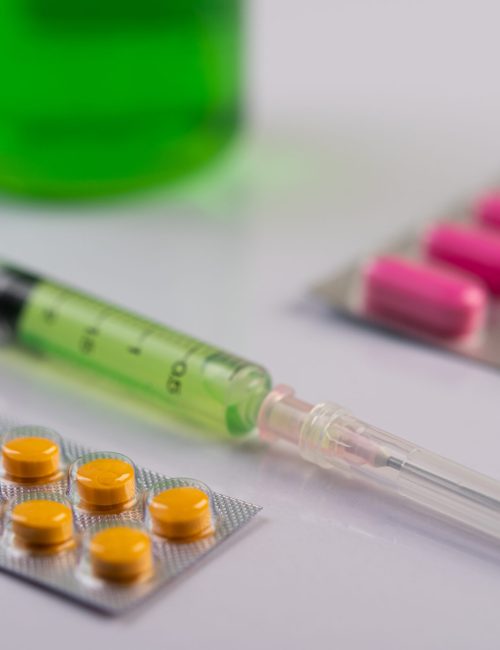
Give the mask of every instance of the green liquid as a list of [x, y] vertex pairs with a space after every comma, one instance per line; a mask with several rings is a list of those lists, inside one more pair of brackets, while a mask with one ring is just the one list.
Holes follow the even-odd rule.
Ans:
[[200, 166], [223, 148], [237, 128], [240, 119], [241, 35], [242, 0], [1, 0], [0, 5], [0, 60], [2, 64], [2, 81], [0, 85], [0, 188], [25, 194], [59, 197], [82, 197], [119, 192], [174, 179]]
[[271, 387], [271, 380], [264, 368], [183, 334], [57, 284], [41, 282], [34, 287], [22, 312], [16, 330], [17, 340], [30, 348], [51, 356], [62, 358], [78, 366], [85, 366], [110, 379], [164, 404], [178, 419], [200, 423], [212, 430], [238, 435], [251, 431], [256, 425], [260, 406]]

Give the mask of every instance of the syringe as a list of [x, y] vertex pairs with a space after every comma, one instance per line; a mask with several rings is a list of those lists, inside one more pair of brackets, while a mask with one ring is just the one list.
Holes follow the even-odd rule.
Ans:
[[10, 330], [18, 343], [46, 355], [63, 358], [78, 366], [90, 368], [163, 404], [179, 419], [201, 423], [209, 429], [236, 435], [247, 433], [255, 428], [260, 405], [271, 388], [271, 378], [264, 368], [186, 335], [65, 286], [7, 266], [0, 266], [0, 325]]
[[75, 364], [88, 367], [143, 394], [158, 398], [180, 419], [201, 421], [213, 429], [236, 435], [249, 432], [258, 426], [262, 437], [268, 440], [283, 439], [298, 446], [304, 458], [323, 467], [364, 478], [404, 497], [435, 513], [500, 539], [500, 483], [360, 421], [341, 407], [326, 402], [314, 406], [296, 398], [290, 388], [279, 386], [272, 390], [270, 376], [264, 368], [185, 335], [64, 286], [9, 267], [0, 267], [0, 325], [8, 326], [19, 343], [46, 354], [62, 357]]

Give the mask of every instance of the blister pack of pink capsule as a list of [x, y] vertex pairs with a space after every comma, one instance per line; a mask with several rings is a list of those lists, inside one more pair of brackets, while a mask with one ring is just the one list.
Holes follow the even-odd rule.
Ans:
[[407, 336], [496, 367], [500, 367], [500, 190], [490, 190], [435, 219], [422, 228], [405, 235], [382, 250], [359, 261], [313, 288], [313, 293], [327, 305], [355, 319]]

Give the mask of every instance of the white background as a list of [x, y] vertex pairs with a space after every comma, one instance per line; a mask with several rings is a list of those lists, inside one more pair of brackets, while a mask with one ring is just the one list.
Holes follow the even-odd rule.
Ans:
[[[499, 11], [495, 2], [324, 0], [254, 0], [249, 20], [250, 77], [253, 135], [231, 172], [219, 170], [179, 195], [97, 208], [40, 207], [4, 200], [0, 205], [0, 255], [89, 290], [267, 365], [276, 380], [290, 382], [305, 399], [339, 401], [364, 419], [500, 479], [499, 372], [328, 317], [304, 299], [311, 284], [406, 227], [444, 212], [447, 203], [477, 190], [500, 174]], [[0, 635], [6, 647], [90, 648], [259, 648], [420, 649], [487, 650], [499, 647], [500, 558], [486, 556], [446, 530], [303, 461], [284, 447], [269, 449], [253, 441], [236, 444], [176, 434], [156, 416], [149, 417], [117, 397], [103, 399], [101, 387], [64, 376], [24, 354], [8, 349], [0, 352], [0, 411], [51, 426], [89, 445], [123, 451], [140, 464], [168, 474], [195, 476], [218, 490], [264, 505], [261, 517], [225, 548], [126, 618], [105, 618], [5, 575], [0, 575]]]

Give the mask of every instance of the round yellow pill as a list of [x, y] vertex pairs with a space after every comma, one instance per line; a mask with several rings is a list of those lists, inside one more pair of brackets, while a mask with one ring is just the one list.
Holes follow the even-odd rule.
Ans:
[[89, 550], [91, 567], [94, 574], [105, 579], [119, 581], [130, 581], [149, 574], [153, 566], [153, 560], [151, 539], [145, 531], [135, 528], [124, 526], [117, 526], [104, 529], [94, 535], [90, 541]]
[[3, 444], [2, 451], [3, 465], [6, 473], [14, 478], [23, 479], [40, 479], [47, 478], [57, 473], [59, 466], [59, 458], [60, 454], [58, 444], [49, 438], [39, 437], [22, 437], [10, 439]]
[[11, 515], [13, 533], [17, 539], [28, 545], [37, 546], [49, 546], [63, 544], [73, 538], [73, 522], [72, 511], [66, 504], [56, 501], [40, 499], [34, 499], [17, 504], [12, 510]]
[[149, 505], [153, 531], [157, 534], [172, 539], [183, 539], [197, 537], [211, 530], [211, 511], [209, 498], [205, 492], [196, 487], [185, 486], [171, 488], [161, 492], [154, 496]]
[[85, 463], [76, 470], [76, 482], [79, 495], [84, 503], [92, 507], [103, 507], [122, 506], [135, 497], [135, 477], [133, 465], [125, 461], [117, 458], [98, 458]]

